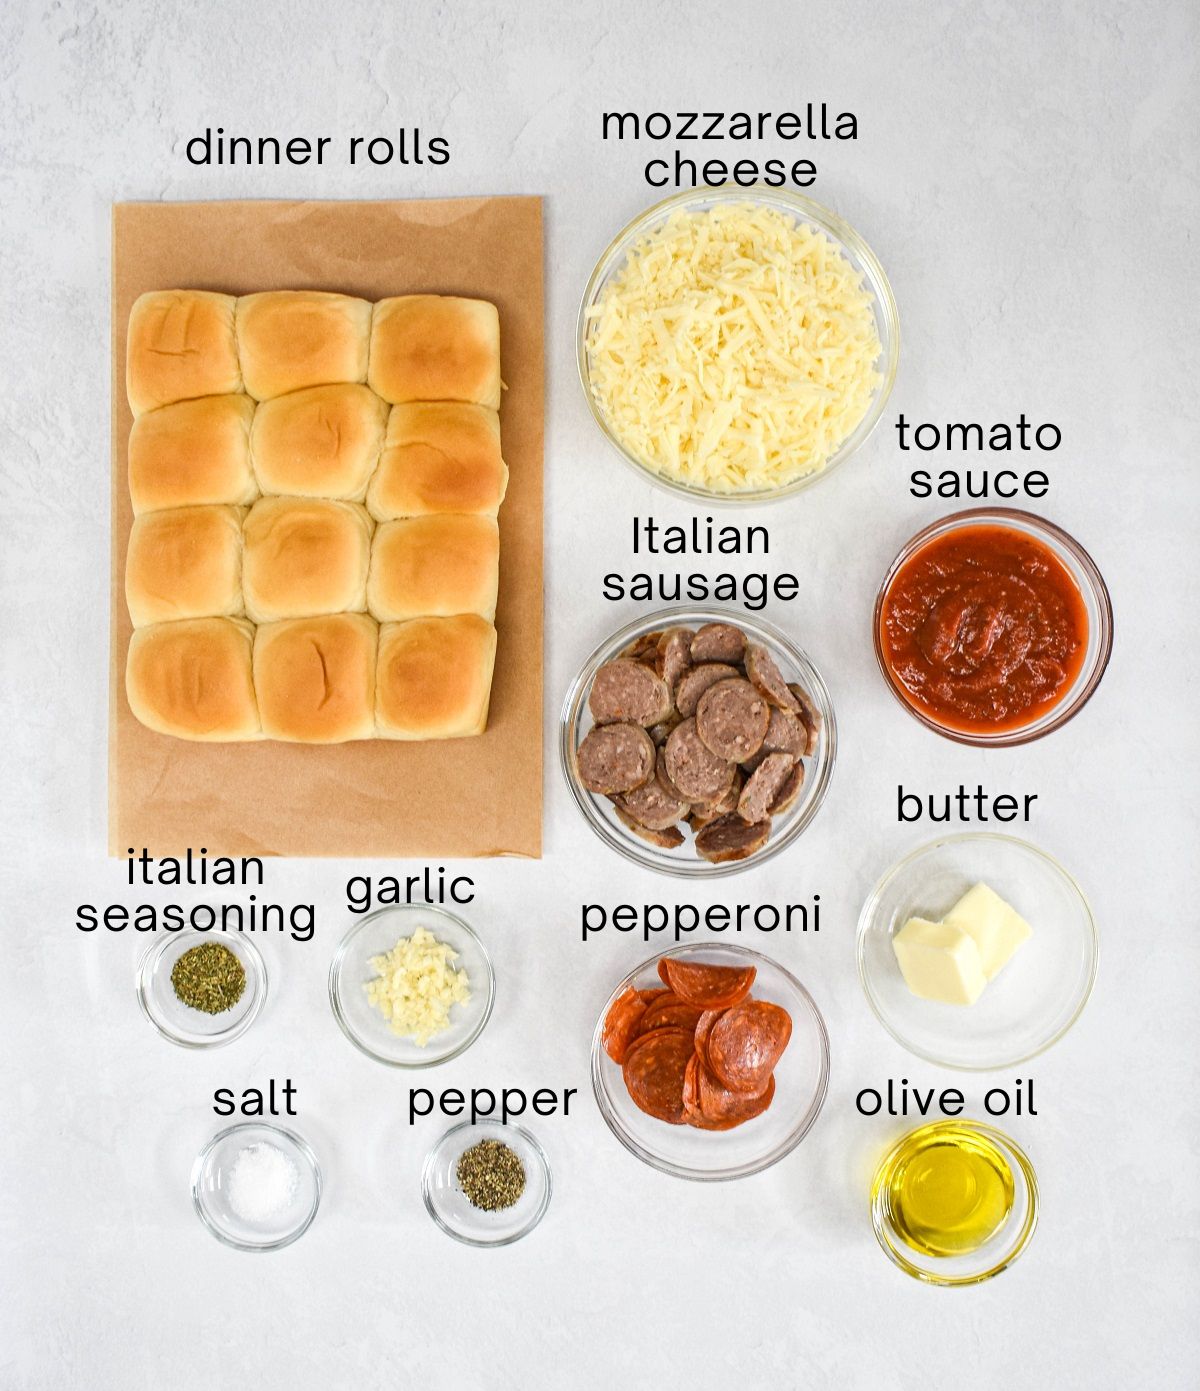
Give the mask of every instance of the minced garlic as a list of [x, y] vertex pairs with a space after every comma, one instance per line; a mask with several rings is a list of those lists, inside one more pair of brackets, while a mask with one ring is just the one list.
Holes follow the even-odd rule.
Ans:
[[450, 1011], [454, 1004], [467, 1004], [472, 996], [466, 972], [452, 967], [459, 955], [450, 946], [437, 940], [426, 928], [418, 927], [410, 937], [401, 938], [390, 951], [371, 958], [369, 963], [377, 977], [365, 984], [368, 1001], [384, 1015], [394, 1035], [410, 1038], [421, 1047], [450, 1026]]

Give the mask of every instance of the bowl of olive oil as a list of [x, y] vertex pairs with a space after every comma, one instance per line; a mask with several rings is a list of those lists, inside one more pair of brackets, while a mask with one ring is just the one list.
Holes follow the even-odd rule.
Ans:
[[876, 1236], [889, 1258], [908, 1274], [929, 1284], [952, 1286], [980, 1283], [1009, 1267], [1029, 1243], [1038, 1219], [1038, 1193], [1035, 1172], [1025, 1153], [1002, 1132], [980, 1121], [951, 1119], [924, 1125], [901, 1137], [885, 1155], [876, 1172], [871, 1195], [872, 1220]]

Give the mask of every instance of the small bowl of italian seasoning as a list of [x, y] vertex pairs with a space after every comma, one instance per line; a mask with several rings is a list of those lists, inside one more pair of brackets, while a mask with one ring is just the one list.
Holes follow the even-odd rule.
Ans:
[[527, 1131], [516, 1124], [485, 1120], [457, 1125], [443, 1135], [426, 1158], [421, 1182], [425, 1206], [436, 1224], [452, 1238], [472, 1246], [503, 1246], [518, 1240], [537, 1227], [549, 1204], [552, 1188], [550, 1165], [538, 1141]]
[[136, 973], [137, 996], [144, 1015], [163, 1037], [180, 1047], [203, 1048], [223, 1045], [244, 1034], [261, 1010], [267, 994], [267, 972], [261, 955], [254, 943], [240, 934], [213, 935], [188, 929], [151, 945], [141, 958]]

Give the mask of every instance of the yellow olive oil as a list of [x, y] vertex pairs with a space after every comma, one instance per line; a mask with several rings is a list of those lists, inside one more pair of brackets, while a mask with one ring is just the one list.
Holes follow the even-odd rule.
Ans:
[[884, 1198], [895, 1234], [913, 1250], [925, 1256], [948, 1257], [964, 1255], [979, 1249], [1002, 1227], [1013, 1207], [1015, 1187], [1011, 1166], [1001, 1149], [986, 1135], [965, 1122], [943, 1121], [916, 1129], [901, 1142], [875, 1178], [875, 1194]]

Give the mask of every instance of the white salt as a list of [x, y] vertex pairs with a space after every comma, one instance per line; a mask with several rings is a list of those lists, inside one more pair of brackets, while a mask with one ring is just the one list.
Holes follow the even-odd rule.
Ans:
[[242, 1149], [236, 1157], [228, 1175], [227, 1190], [231, 1209], [244, 1221], [255, 1224], [267, 1221], [287, 1208], [295, 1195], [299, 1180], [299, 1171], [293, 1160], [279, 1148], [268, 1142], [259, 1142]]

